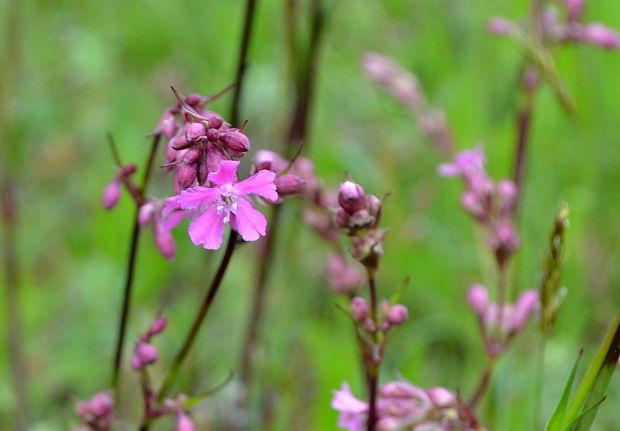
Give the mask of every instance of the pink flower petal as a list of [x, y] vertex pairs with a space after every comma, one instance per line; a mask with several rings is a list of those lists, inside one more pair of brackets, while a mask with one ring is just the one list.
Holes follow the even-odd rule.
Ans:
[[235, 213], [231, 213], [231, 225], [242, 237], [246, 241], [254, 241], [266, 234], [266, 230], [267, 222], [264, 216], [260, 212], [253, 208], [252, 204], [248, 201], [242, 198], [237, 201], [237, 208]]
[[222, 186], [228, 184], [233, 184], [237, 179], [237, 169], [240, 161], [224, 160], [220, 162], [220, 167], [219, 171], [208, 174], [208, 181], [217, 186]]
[[160, 227], [159, 228], [163, 230], [169, 231], [176, 227], [184, 219], [190, 216], [196, 215], [194, 210], [189, 211], [175, 211], [168, 214], [163, 221], [159, 223]]
[[249, 194], [255, 194], [264, 198], [270, 201], [275, 201], [278, 199], [278, 195], [274, 181], [277, 175], [273, 172], [268, 170], [261, 170], [245, 180], [234, 185], [238, 195], [241, 196]]
[[202, 244], [205, 249], [210, 249], [214, 250], [220, 248], [222, 242], [222, 238], [224, 230], [224, 220], [225, 214], [222, 212], [218, 214], [217, 205], [214, 204], [207, 209], [204, 213], [197, 217], [190, 223], [189, 230], [189, 234], [192, 241], [196, 246]]
[[180, 195], [167, 199], [167, 201], [177, 205], [183, 209], [192, 209], [212, 202], [217, 198], [219, 191], [217, 188], [211, 188], [199, 186], [194, 187], [183, 190]]

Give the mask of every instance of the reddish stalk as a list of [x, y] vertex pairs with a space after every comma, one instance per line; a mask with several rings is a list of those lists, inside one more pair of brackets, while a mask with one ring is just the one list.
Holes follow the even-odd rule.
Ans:
[[[377, 419], [377, 405], [378, 377], [381, 360], [381, 358], [376, 358], [375, 347], [378, 341], [376, 335], [373, 338], [373, 343], [370, 347], [370, 353], [365, 359], [367, 371], [367, 386], [369, 409], [366, 431], [375, 431]], [[377, 312], [378, 312], [377, 293], [375, 274], [373, 269], [367, 268], [370, 298], [370, 315], [372, 320], [376, 322]]]

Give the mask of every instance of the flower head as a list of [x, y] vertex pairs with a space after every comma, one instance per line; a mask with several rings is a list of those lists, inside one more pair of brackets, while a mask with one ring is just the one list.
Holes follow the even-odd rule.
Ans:
[[334, 397], [332, 400], [332, 408], [340, 412], [338, 423], [338, 427], [352, 431], [361, 431], [365, 429], [367, 417], [368, 404], [357, 399], [351, 392], [348, 383], [343, 383], [341, 389], [334, 391]]
[[225, 223], [230, 223], [231, 227], [238, 232], [245, 241], [254, 241], [266, 234], [266, 220], [262, 214], [253, 207], [248, 195], [253, 194], [264, 198], [270, 201], [277, 201], [278, 195], [274, 182], [276, 174], [268, 170], [261, 170], [245, 180], [237, 183], [237, 175], [238, 161], [225, 160], [221, 162], [219, 171], [208, 174], [209, 187], [198, 186], [183, 190], [181, 194], [167, 199], [167, 207], [171, 210], [177, 209], [191, 211], [194, 217], [189, 227], [189, 234], [192, 241], [195, 245], [202, 244], [205, 249], [217, 249], [221, 246]]

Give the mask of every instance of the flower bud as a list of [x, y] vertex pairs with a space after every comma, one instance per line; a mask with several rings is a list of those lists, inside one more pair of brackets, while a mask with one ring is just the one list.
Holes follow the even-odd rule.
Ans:
[[431, 401], [436, 407], [441, 408], [445, 408], [456, 405], [456, 398], [454, 393], [445, 388], [441, 387], [435, 387], [426, 391]]
[[246, 135], [241, 132], [237, 131], [233, 131], [225, 134], [220, 137], [220, 141], [225, 145], [229, 153], [234, 157], [242, 157], [251, 147], [251, 143], [249, 139]]
[[158, 316], [152, 323], [147, 333], [149, 337], [159, 334], [164, 331], [167, 325], [167, 319], [162, 316]]
[[155, 129], [154, 133], [163, 133], [167, 139], [171, 139], [177, 131], [178, 125], [175, 118], [173, 113], [169, 110], [166, 110], [160, 119]]
[[90, 409], [93, 415], [99, 417], [103, 417], [110, 414], [113, 411], [114, 403], [110, 396], [104, 393], [101, 393], [94, 395], [90, 402]]
[[140, 207], [138, 215], [138, 222], [141, 227], [146, 226], [153, 218], [155, 210], [155, 206], [151, 202], [147, 202]]
[[136, 346], [135, 351], [135, 357], [139, 358], [140, 362], [141, 362], [142, 366], [152, 364], [158, 359], [158, 352], [156, 348], [152, 345], [148, 343], [139, 341]]
[[515, 203], [517, 198], [518, 192], [516, 184], [510, 180], [504, 179], [499, 182], [497, 187], [497, 191], [500, 198], [503, 211], [507, 212]]
[[352, 299], [350, 306], [350, 310], [351, 314], [355, 321], [359, 322], [363, 322], [369, 315], [370, 309], [368, 304], [366, 300], [361, 297], [357, 296]]
[[278, 154], [274, 152], [266, 150], [261, 150], [256, 153], [255, 159], [255, 170], [258, 171], [266, 169], [276, 173], [283, 171], [288, 166], [288, 162]]
[[178, 409], [177, 414], [177, 421], [176, 425], [177, 427], [177, 431], [193, 431], [195, 430], [193, 422], [191, 420], [188, 415], [184, 413], [181, 409]]
[[184, 159], [185, 164], [192, 165], [190, 164], [195, 164], [200, 158], [202, 154], [202, 150], [199, 148], [194, 147], [189, 149], [188, 150], [185, 154]]
[[276, 177], [275, 181], [276, 189], [279, 195], [286, 195], [295, 194], [299, 193], [303, 191], [305, 186], [305, 181], [297, 175], [293, 174], [285, 174]]
[[386, 319], [392, 325], [401, 325], [407, 320], [408, 316], [408, 311], [407, 307], [401, 304], [395, 304], [389, 308]]
[[209, 128], [215, 129], [219, 129], [224, 123], [224, 121], [223, 117], [216, 113], [211, 111], [206, 111], [202, 113], [205, 118], [207, 118]]
[[191, 186], [194, 182], [196, 178], [197, 172], [197, 168], [195, 164], [192, 165], [180, 164], [177, 171], [177, 176], [178, 182], [182, 189], [185, 189]]
[[377, 216], [381, 208], [382, 203], [380, 199], [373, 195], [367, 195], [367, 204], [368, 212], [373, 216]]
[[206, 128], [204, 124], [196, 122], [194, 122], [187, 125], [185, 129], [185, 137], [188, 142], [195, 142], [202, 138], [206, 136]]
[[189, 105], [193, 107], [196, 107], [202, 104], [205, 99], [203, 96], [197, 93], [192, 93], [185, 98], [185, 102]]
[[156, 226], [154, 234], [157, 248], [164, 258], [171, 260], [175, 257], [176, 247], [174, 238], [169, 230], [164, 229], [160, 226]]
[[487, 23], [487, 29], [491, 34], [496, 35], [508, 35], [514, 32], [516, 26], [514, 22], [503, 17], [496, 16], [489, 19]]
[[351, 181], [345, 181], [340, 186], [338, 200], [341, 207], [349, 214], [353, 214], [361, 209], [365, 208], [367, 200], [363, 188], [359, 185]]
[[194, 142], [187, 140], [185, 136], [179, 135], [171, 140], [170, 145], [171, 148], [175, 150], [181, 150], [186, 149], [190, 147], [194, 144]]
[[518, 299], [515, 310], [514, 325], [513, 329], [517, 331], [523, 328], [527, 322], [528, 318], [534, 313], [535, 313], [539, 306], [539, 296], [537, 290], [531, 289], [523, 292]]
[[488, 293], [486, 289], [483, 285], [479, 284], [472, 284], [468, 291], [467, 297], [467, 301], [470, 306], [474, 311], [479, 316], [483, 315], [489, 306], [489, 302]]
[[133, 174], [137, 171], [137, 167], [135, 164], [131, 163], [122, 167], [120, 172], [120, 176], [124, 178], [129, 176]]
[[120, 181], [117, 176], [117, 178], [115, 178], [105, 187], [102, 198], [102, 203], [105, 209], [108, 210], [112, 209], [118, 202], [120, 198], [121, 189], [120, 185]]
[[611, 49], [616, 49], [620, 48], [620, 34], [614, 30], [600, 23], [591, 23], [582, 27], [579, 33], [578, 38], [582, 40], [601, 47]]
[[[225, 159], [225, 156], [222, 152], [216, 145], [212, 144], [208, 144], [206, 147], [206, 165], [203, 167], [206, 168], [206, 174], [219, 171], [220, 167], [221, 161]], [[205, 175], [203, 180], [201, 176], [201, 183], [207, 180], [207, 175]]]
[[463, 208], [471, 215], [478, 220], [482, 220], [486, 219], [487, 215], [487, 211], [484, 204], [481, 201], [479, 196], [474, 192], [470, 190], [467, 190], [462, 193], [461, 197], [460, 202]]

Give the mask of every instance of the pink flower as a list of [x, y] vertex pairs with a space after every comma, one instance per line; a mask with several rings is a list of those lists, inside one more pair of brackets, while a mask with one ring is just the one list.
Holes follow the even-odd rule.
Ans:
[[331, 404], [332, 408], [340, 412], [338, 423], [338, 427], [352, 431], [363, 431], [366, 425], [368, 405], [354, 397], [350, 390], [348, 383], [344, 382], [340, 390], [334, 391], [334, 397]]
[[253, 207], [247, 195], [254, 194], [270, 201], [276, 201], [278, 196], [274, 182], [276, 174], [268, 170], [262, 170], [243, 181], [237, 183], [237, 175], [238, 161], [224, 160], [220, 166], [220, 170], [209, 174], [208, 181], [213, 187], [196, 186], [182, 191], [181, 194], [167, 199], [167, 208], [172, 210], [177, 208], [192, 211], [194, 216], [189, 228], [189, 234], [192, 241], [195, 245], [202, 244], [205, 249], [217, 249], [221, 246], [225, 223], [230, 223], [231, 227], [238, 232], [245, 241], [254, 241], [266, 234], [266, 220], [262, 214]]
[[462, 175], [466, 176], [474, 172], [481, 172], [485, 162], [485, 157], [482, 145], [475, 148], [463, 151], [455, 155], [453, 162], [449, 163], [444, 163], [439, 166], [438, 171], [441, 176], [448, 177], [452, 177]]
[[614, 30], [598, 22], [595, 22], [584, 25], [578, 35], [579, 39], [604, 48], [613, 49], [620, 49], [620, 34]]

